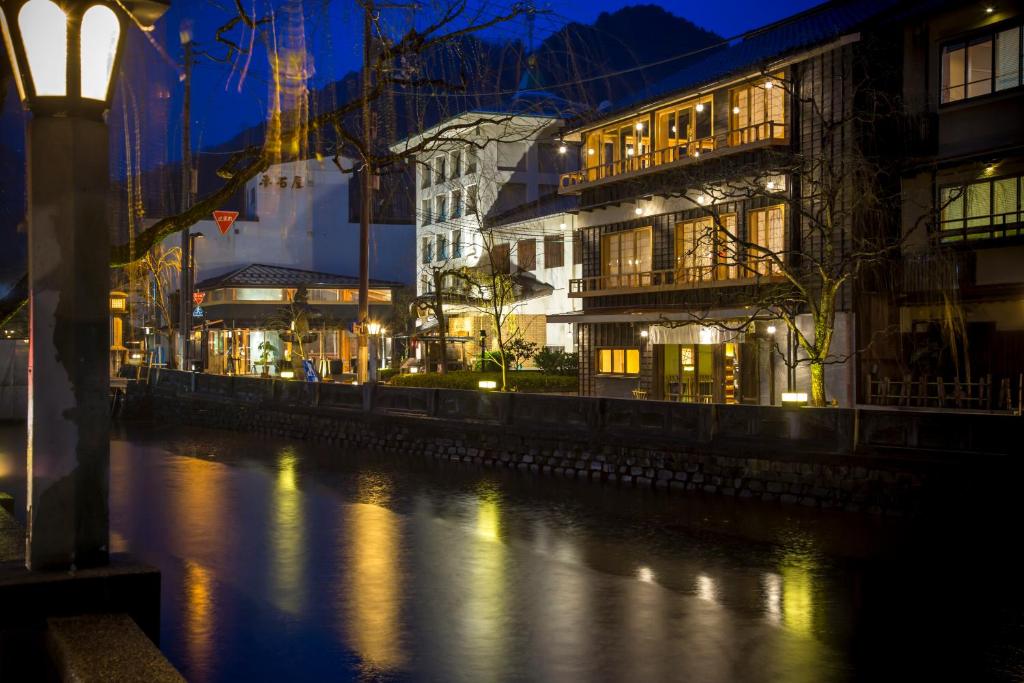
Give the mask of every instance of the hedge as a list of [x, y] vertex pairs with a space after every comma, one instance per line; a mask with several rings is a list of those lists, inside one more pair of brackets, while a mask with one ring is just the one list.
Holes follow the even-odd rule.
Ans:
[[[443, 375], [439, 373], [426, 373], [404, 374], [393, 377], [389, 383], [396, 386], [461, 389], [474, 390], [478, 389], [478, 382], [482, 380], [494, 380], [499, 388], [501, 384], [501, 372], [486, 372], [454, 371]], [[556, 375], [533, 371], [509, 371], [507, 375], [508, 389], [528, 393], [576, 393], [578, 389], [578, 380], [576, 376]]]

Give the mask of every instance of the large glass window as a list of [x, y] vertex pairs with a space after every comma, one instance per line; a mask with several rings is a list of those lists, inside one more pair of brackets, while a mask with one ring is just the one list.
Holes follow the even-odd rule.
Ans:
[[1022, 26], [1015, 26], [990, 34], [981, 35], [971, 40], [947, 45], [943, 47], [941, 59], [942, 77], [941, 103], [950, 103], [1020, 86], [1022, 82]]
[[421, 225], [427, 225], [431, 223], [431, 199], [423, 199], [421, 202], [421, 208], [420, 213]]
[[754, 82], [730, 91], [730, 145], [746, 144], [766, 139], [785, 137], [785, 91], [782, 80], [783, 74], [779, 73], [772, 77]]
[[462, 214], [462, 191], [457, 189], [452, 191], [451, 196], [450, 210], [451, 218], [459, 218]]
[[1024, 193], [1024, 179], [1019, 176], [981, 180], [966, 185], [942, 187], [939, 194], [940, 224], [940, 238], [944, 243], [976, 239], [989, 239], [1021, 235], [1020, 224], [1024, 218], [1022, 211], [1021, 198]]
[[658, 111], [656, 118], [656, 132], [657, 148], [660, 152], [656, 163], [666, 163], [686, 155], [693, 156], [702, 151], [708, 151], [714, 148], [712, 119], [713, 109], [713, 99], [710, 95], [674, 105]]
[[640, 356], [639, 349], [631, 348], [607, 348], [598, 350], [598, 361], [597, 366], [598, 374], [631, 375], [638, 375], [640, 371]]
[[711, 279], [714, 253], [712, 222], [712, 217], [705, 217], [695, 220], [687, 221], [677, 224], [676, 231], [675, 251], [676, 257], [676, 271], [675, 278], [677, 282], [699, 282]]
[[434, 159], [434, 180], [435, 184], [443, 183], [446, 179], [446, 156], [440, 156]]
[[460, 151], [455, 151], [450, 154], [450, 178], [454, 179], [460, 176], [462, 172], [462, 156]]
[[714, 219], [710, 216], [676, 224], [675, 243], [676, 267], [675, 282], [700, 282], [715, 279], [732, 279], [738, 277], [738, 265], [736, 251], [736, 214], [726, 214]]
[[437, 244], [438, 260], [446, 260], [449, 258], [448, 241], [446, 236], [440, 233], [437, 237]]
[[427, 236], [422, 238], [421, 245], [422, 245], [421, 252], [421, 263], [425, 264], [429, 264], [433, 262], [433, 236]]
[[602, 236], [602, 273], [605, 277], [606, 287], [637, 287], [649, 282], [649, 277], [644, 277], [651, 272], [652, 256], [652, 231], [650, 226], [638, 229], [610, 234]]
[[473, 216], [477, 213], [478, 201], [478, 185], [471, 185], [466, 188], [466, 214], [469, 216]]
[[462, 230], [454, 230], [452, 233], [452, 256], [455, 258], [459, 258], [463, 256], [462, 239]]
[[770, 207], [751, 211], [747, 213], [748, 229], [748, 241], [762, 248], [748, 248], [747, 257], [747, 264], [748, 274], [756, 274], [764, 276], [779, 274], [779, 267], [772, 255], [776, 255], [782, 258], [784, 250], [784, 205], [778, 205]]
[[447, 218], [447, 195], [442, 194], [435, 197], [435, 211], [434, 220], [437, 222], [444, 222]]
[[277, 302], [286, 300], [285, 294], [285, 290], [280, 288], [239, 288], [235, 290], [235, 301], [266, 301]]

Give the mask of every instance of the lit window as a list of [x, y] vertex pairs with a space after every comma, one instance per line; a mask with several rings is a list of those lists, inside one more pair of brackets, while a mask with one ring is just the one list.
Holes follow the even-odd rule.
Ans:
[[1020, 225], [1024, 217], [1021, 204], [1024, 191], [1024, 179], [1020, 175], [1005, 178], [989, 179], [960, 186], [943, 187], [939, 193], [940, 228], [939, 233], [942, 242], [1011, 237], [1021, 234]]
[[[739, 145], [773, 138], [777, 139], [785, 137], [785, 114], [784, 105], [785, 89], [779, 86], [784, 75], [780, 73], [767, 81], [760, 80], [730, 91], [730, 126], [729, 145]], [[773, 87], [766, 87], [770, 83]]]
[[607, 287], [635, 287], [643, 284], [651, 270], [652, 256], [652, 231], [650, 227], [610, 234], [602, 236], [602, 271]]
[[638, 375], [640, 371], [640, 356], [639, 349], [631, 348], [607, 348], [598, 350], [598, 374], [623, 375]]
[[779, 267], [773, 255], [783, 258], [784, 246], [784, 205], [778, 205], [763, 209], [748, 211], [747, 219], [748, 240], [763, 249], [752, 248], [748, 249], [747, 258], [747, 264], [748, 274], [756, 274], [765, 276], [778, 274]]
[[1022, 54], [1022, 26], [1016, 26], [994, 33], [983, 34], [969, 41], [951, 44], [943, 47], [941, 58], [942, 76], [940, 98], [941, 103], [950, 103], [1020, 86], [1022, 82], [1021, 64]]

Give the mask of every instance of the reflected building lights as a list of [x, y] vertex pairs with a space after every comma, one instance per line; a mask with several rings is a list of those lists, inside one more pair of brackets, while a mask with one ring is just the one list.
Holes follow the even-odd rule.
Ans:
[[644, 566], [637, 569], [637, 577], [640, 581], [649, 583], [653, 583], [655, 581], [655, 577], [654, 573], [651, 568]]
[[208, 669], [214, 644], [214, 632], [212, 590], [212, 572], [194, 561], [185, 560], [185, 627], [187, 648], [192, 670], [199, 671]]
[[791, 565], [782, 568], [782, 612], [785, 625], [797, 632], [804, 634], [810, 634], [813, 626], [813, 612], [814, 606], [812, 588], [812, 579], [810, 571], [805, 566]]
[[301, 495], [297, 485], [297, 455], [291, 446], [282, 448], [277, 457], [277, 475], [274, 488], [273, 505], [273, 522], [270, 530], [273, 550], [273, 599], [279, 608], [292, 614], [300, 614], [303, 606], [303, 579], [306, 549], [304, 524]]
[[365, 664], [379, 671], [395, 670], [402, 666], [404, 658], [400, 637], [400, 624], [402, 592], [399, 548], [401, 538], [400, 517], [385, 507], [390, 497], [391, 481], [383, 475], [368, 473], [359, 476], [358, 499], [362, 502], [345, 508], [349, 532], [347, 542], [339, 544], [348, 553], [345, 564], [349, 567], [348, 590], [344, 605], [347, 621], [345, 628]]
[[710, 602], [717, 602], [717, 589], [714, 580], [709, 576], [701, 574], [697, 576], [696, 585], [696, 594], [701, 599]]
[[762, 578], [762, 586], [765, 603], [765, 610], [766, 620], [775, 625], [781, 625], [782, 609], [781, 605], [782, 597], [782, 578], [778, 574], [772, 573], [765, 573]]

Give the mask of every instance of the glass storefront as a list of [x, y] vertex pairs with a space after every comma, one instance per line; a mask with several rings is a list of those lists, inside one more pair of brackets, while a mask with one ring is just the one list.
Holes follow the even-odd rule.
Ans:
[[662, 362], [662, 394], [666, 400], [699, 403], [738, 403], [740, 395], [740, 344], [733, 342], [714, 344], [670, 344], [658, 345]]

